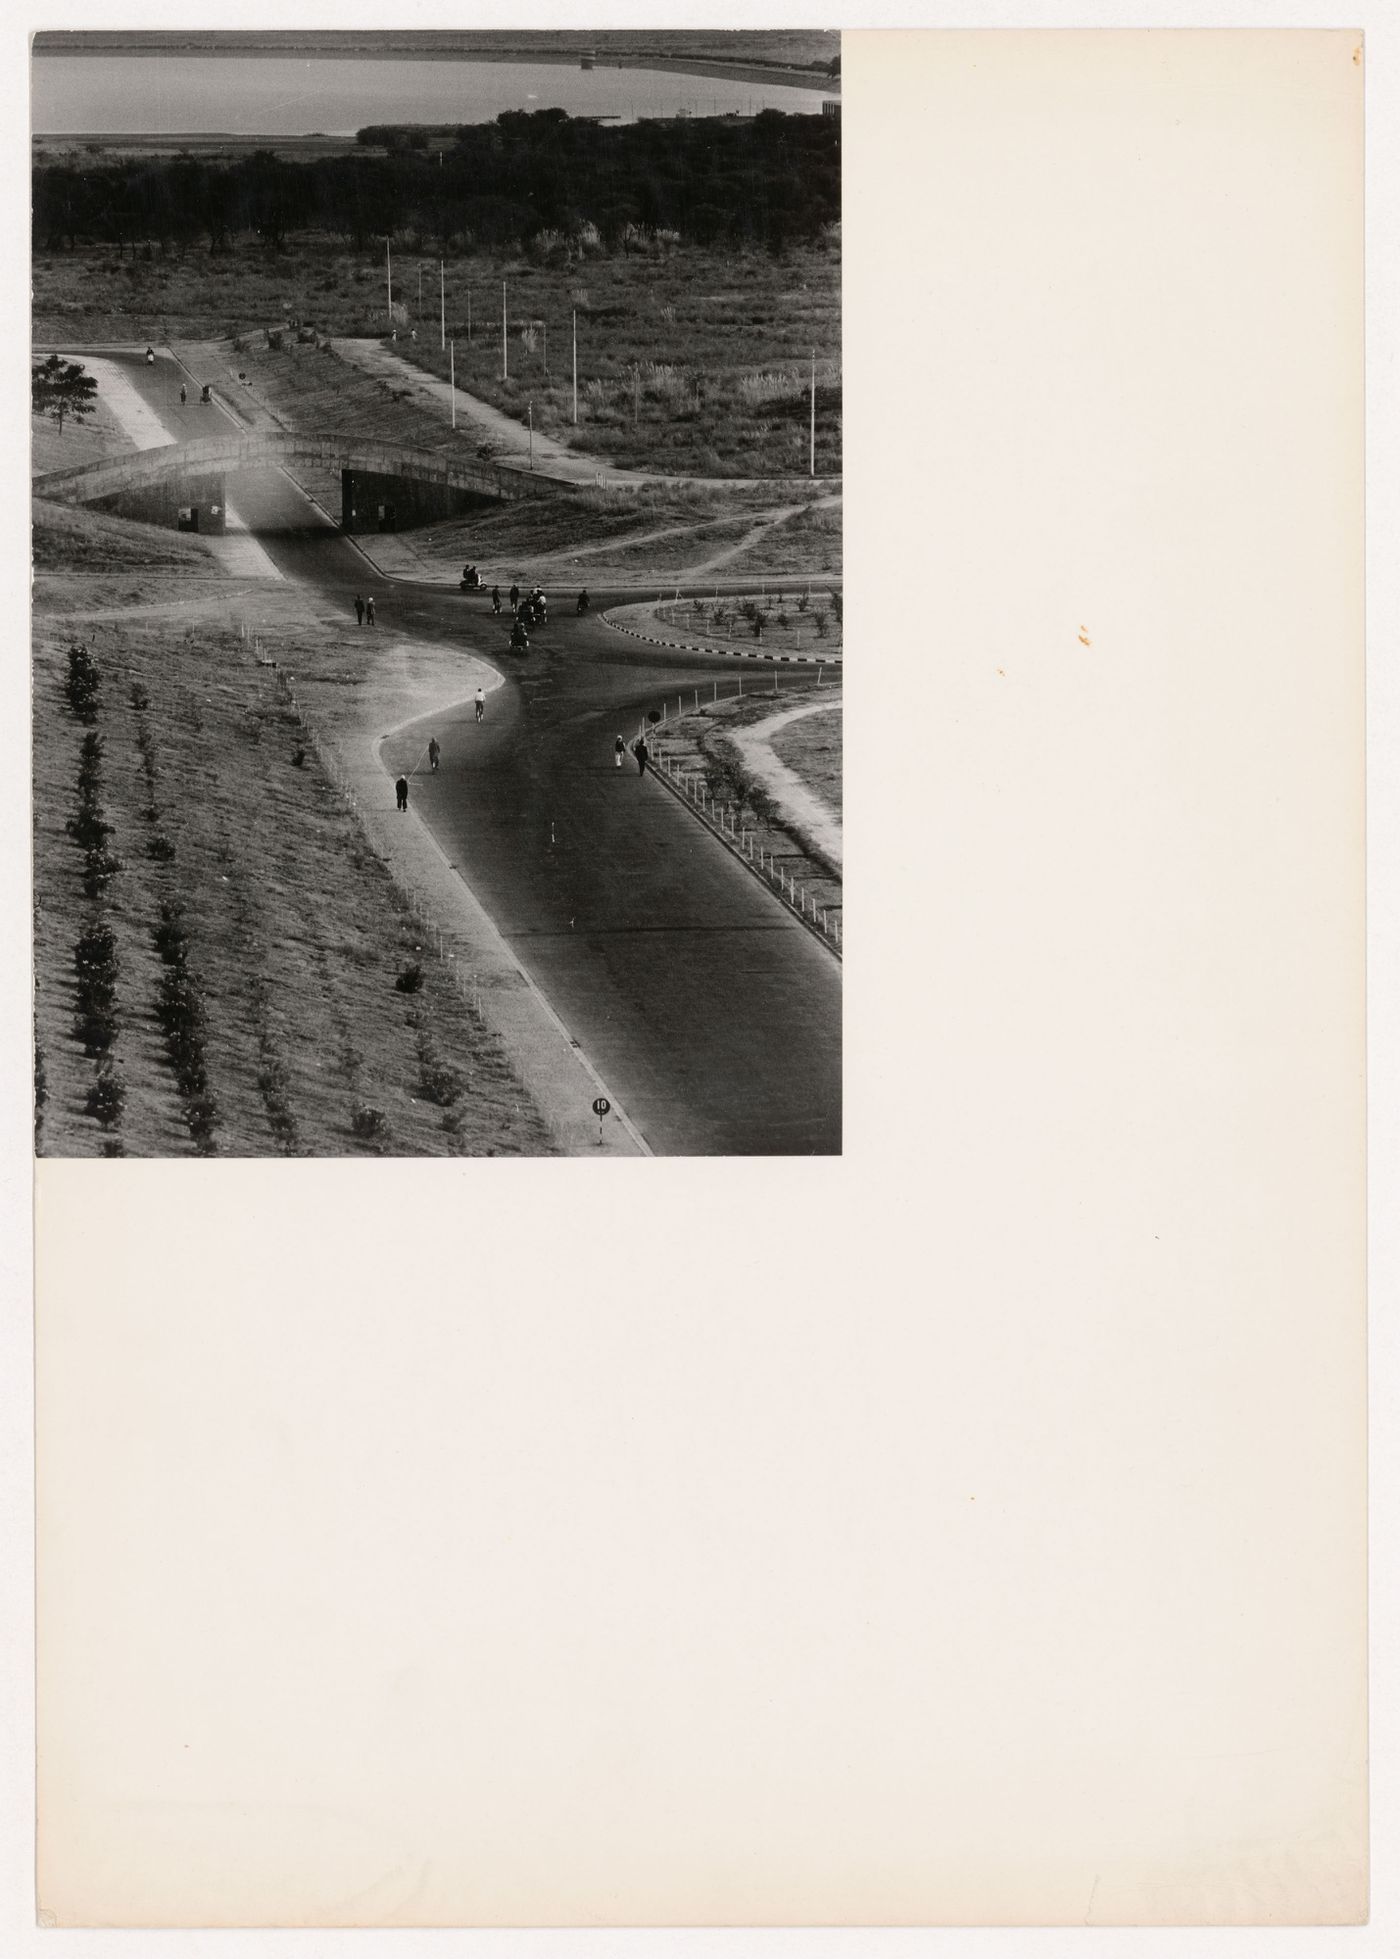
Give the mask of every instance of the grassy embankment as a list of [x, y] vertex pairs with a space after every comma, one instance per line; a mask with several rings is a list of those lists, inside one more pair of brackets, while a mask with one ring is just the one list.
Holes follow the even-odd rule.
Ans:
[[[810, 356], [817, 353], [817, 479], [841, 471], [840, 257], [832, 250], [794, 249], [783, 257], [685, 247], [662, 256], [599, 254], [567, 265], [485, 255], [449, 259], [446, 274], [447, 331], [455, 342], [457, 383], [524, 423], [532, 403], [536, 429], [610, 463], [671, 474], [795, 478], [808, 474]], [[310, 237], [280, 256], [245, 244], [236, 254], [130, 257], [105, 247], [39, 254], [34, 262], [34, 336], [40, 343], [261, 338], [263, 329], [291, 317], [311, 320], [329, 336], [378, 336], [387, 329], [383, 256], [353, 253], [330, 240]], [[438, 260], [405, 252], [394, 254], [395, 295], [407, 304], [418, 342], [400, 332], [398, 351], [445, 378], [450, 363], [439, 342]], [[579, 424], [572, 425], [571, 318], [578, 314]], [[509, 301], [509, 380], [501, 379], [502, 281]]]
[[[786, 875], [805, 888], [820, 907], [839, 917], [842, 907], [842, 879], [836, 868], [789, 823], [780, 822], [772, 794], [727, 737], [792, 707], [839, 698], [839, 684], [794, 678], [785, 671], [780, 678], [767, 674], [719, 684], [720, 699], [707, 701], [701, 689], [697, 706], [692, 709], [684, 696], [670, 702], [670, 716], [647, 737], [659, 757], [671, 756], [681, 768], [703, 775], [710, 793], [739, 828], [751, 831], [754, 850], [776, 860]], [[829, 744], [819, 769], [799, 768], [798, 773], [829, 802], [834, 800], [822, 785], [834, 772], [836, 783], [835, 809], [840, 808], [841, 715], [813, 717], [824, 725]]]
[[34, 716], [38, 1149], [56, 1155], [543, 1153], [546, 1133], [490, 1033], [427, 952], [417, 922], [330, 782], [273, 669], [260, 664], [234, 623], [242, 610], [273, 624], [280, 653], [310, 667], [340, 665], [339, 692], [350, 695], [363, 678], [353, 641], [342, 647], [291, 588], [248, 587], [227, 577], [199, 542], [93, 514], [36, 505]]
[[843, 763], [842, 723], [839, 714], [820, 714], [801, 719], [778, 731], [769, 742], [774, 754], [802, 780], [816, 795], [839, 815], [842, 811], [842, 785]]

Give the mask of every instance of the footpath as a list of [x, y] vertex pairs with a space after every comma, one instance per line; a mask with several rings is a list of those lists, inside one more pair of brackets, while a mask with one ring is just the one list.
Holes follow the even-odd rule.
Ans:
[[[490, 694], [503, 683], [499, 671], [459, 649], [388, 635], [371, 669], [355, 689], [345, 689], [336, 676], [286, 675], [288, 693], [324, 763], [359, 823], [369, 845], [410, 900], [434, 951], [449, 966], [460, 989], [498, 1034], [561, 1153], [573, 1156], [650, 1155], [640, 1134], [534, 982], [529, 978], [468, 882], [466, 872], [447, 858], [431, 833], [413, 814], [413, 779], [426, 768], [427, 729], [411, 775], [408, 817], [396, 810], [392, 775], [380, 757], [385, 741], [428, 717], [454, 718], [467, 712], [477, 685]], [[600, 1129], [591, 1104], [602, 1093], [613, 1108]], [[341, 627], [342, 636], [369, 630]]]
[[[786, 488], [808, 485], [807, 478], [718, 478], [671, 475], [620, 467], [573, 451], [556, 439], [537, 431], [533, 435], [533, 472], [539, 478], [573, 486], [648, 487], [765, 488], [779, 494]], [[370, 374], [437, 407], [450, 422], [455, 392], [450, 382], [429, 373], [376, 339], [334, 337], [334, 351]], [[531, 437], [528, 428], [498, 408], [458, 387], [455, 391], [457, 426], [475, 428], [492, 446], [492, 459], [506, 466], [527, 470], [531, 469]], [[826, 491], [839, 491], [840, 478], [823, 479]]]

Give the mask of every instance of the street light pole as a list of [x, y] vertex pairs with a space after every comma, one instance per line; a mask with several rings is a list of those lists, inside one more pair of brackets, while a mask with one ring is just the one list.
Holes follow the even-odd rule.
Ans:
[[532, 399], [528, 405], [529, 435], [529, 466], [532, 471], [534, 467], [533, 452], [533, 404]]
[[507, 306], [507, 290], [506, 281], [502, 282], [502, 341], [503, 381], [508, 380]]
[[445, 347], [446, 343], [445, 324], [445, 275], [444, 262], [440, 259], [440, 347]]
[[578, 417], [577, 353], [577, 316], [575, 308], [572, 315], [572, 350], [573, 394], [573, 424], [577, 427]]
[[451, 426], [455, 432], [456, 426], [455, 377], [455, 338], [450, 344], [450, 385], [451, 407]]
[[815, 353], [813, 350], [811, 370], [811, 409], [810, 432], [810, 475], [815, 478]]
[[393, 305], [390, 240], [386, 234], [386, 282], [387, 308], [389, 316], [392, 323], [392, 309]]

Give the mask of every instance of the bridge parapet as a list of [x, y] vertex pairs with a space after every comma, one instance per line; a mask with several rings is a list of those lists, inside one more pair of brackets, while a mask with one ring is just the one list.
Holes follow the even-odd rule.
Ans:
[[[372, 438], [272, 430], [223, 435], [136, 451], [37, 477], [32, 485], [35, 494], [64, 501], [82, 503], [146, 487], [175, 476], [205, 476], [270, 465], [303, 465], [407, 480], [511, 500], [537, 495], [544, 484], [541, 478], [511, 466], [453, 451], [423, 450]], [[549, 487], [567, 489], [576, 486], [546, 478]]]

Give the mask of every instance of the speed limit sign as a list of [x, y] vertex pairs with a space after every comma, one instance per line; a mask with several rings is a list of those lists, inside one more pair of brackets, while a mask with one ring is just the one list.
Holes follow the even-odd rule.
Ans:
[[606, 1115], [610, 1109], [610, 1103], [607, 1097], [600, 1095], [594, 1099], [592, 1106], [593, 1110], [600, 1118]]

